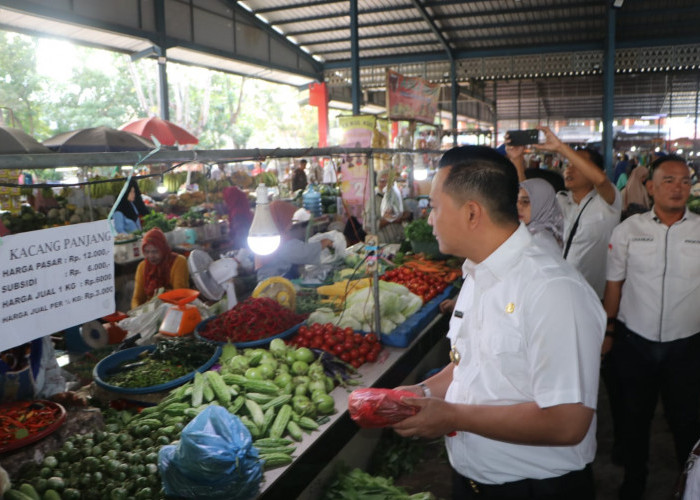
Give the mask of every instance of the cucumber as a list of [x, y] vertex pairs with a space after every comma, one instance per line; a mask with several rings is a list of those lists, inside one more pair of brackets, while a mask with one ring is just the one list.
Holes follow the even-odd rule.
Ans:
[[[12, 500], [33, 500], [32, 497], [29, 497], [19, 490], [14, 489], [10, 489], [4, 493], [3, 499]], [[60, 497], [57, 499], [60, 500]]]
[[272, 454], [260, 455], [260, 457], [265, 463], [265, 468], [272, 468], [290, 464], [294, 460], [290, 455], [283, 453], [270, 453]]
[[34, 500], [41, 500], [40, 496], [33, 486], [32, 485], [27, 483], [23, 483], [19, 488], [19, 490], [27, 496], [33, 499]]

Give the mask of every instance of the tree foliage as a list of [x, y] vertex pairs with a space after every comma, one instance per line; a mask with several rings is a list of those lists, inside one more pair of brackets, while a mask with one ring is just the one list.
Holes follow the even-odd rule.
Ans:
[[[102, 125], [117, 128], [136, 119], [159, 114], [158, 69], [155, 60], [131, 61], [128, 55], [92, 48], [78, 47], [72, 73], [67, 80], [54, 80], [39, 74], [36, 67], [37, 40], [31, 37], [0, 31], [0, 107], [12, 108], [21, 128], [41, 140], [61, 132]], [[167, 63], [170, 119], [200, 139], [198, 147], [203, 149], [293, 147], [313, 146], [317, 143], [316, 110], [307, 106], [301, 107], [296, 103], [297, 90], [291, 87], [200, 68]]]

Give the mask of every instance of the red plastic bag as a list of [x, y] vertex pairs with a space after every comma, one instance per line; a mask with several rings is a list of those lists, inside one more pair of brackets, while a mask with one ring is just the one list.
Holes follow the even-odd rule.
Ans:
[[400, 400], [404, 397], [418, 397], [413, 393], [408, 391], [376, 388], [356, 389], [349, 395], [348, 408], [351, 418], [362, 428], [381, 428], [401, 421], [416, 414], [420, 408], [409, 405]]

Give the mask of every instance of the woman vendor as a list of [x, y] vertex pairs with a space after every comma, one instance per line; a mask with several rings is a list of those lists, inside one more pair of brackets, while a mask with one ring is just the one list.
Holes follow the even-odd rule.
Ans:
[[159, 228], [150, 229], [142, 238], [142, 252], [145, 258], [137, 267], [135, 278], [135, 287], [130, 307], [134, 308], [150, 300], [160, 287], [169, 290], [189, 287], [189, 272], [187, 266], [187, 261], [185, 257], [171, 251], [164, 234]]
[[300, 209], [292, 203], [281, 201], [272, 201], [270, 205], [270, 210], [273, 220], [281, 235], [281, 242], [279, 248], [272, 255], [256, 257], [256, 264], [257, 278], [259, 282], [273, 276], [281, 276], [291, 279], [299, 277], [296, 265], [303, 265], [320, 264], [321, 249], [332, 247], [332, 241], [328, 239], [323, 239], [317, 242], [305, 242], [306, 227], [311, 215], [306, 209]]
[[138, 184], [135, 179], [131, 179], [126, 194], [121, 198], [113, 216], [116, 233], [132, 233], [141, 229], [140, 216], [147, 215], [150, 211], [146, 206], [142, 198]]

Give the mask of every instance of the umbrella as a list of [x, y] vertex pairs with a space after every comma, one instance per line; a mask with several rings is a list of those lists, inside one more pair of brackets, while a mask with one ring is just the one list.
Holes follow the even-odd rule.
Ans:
[[20, 129], [5, 127], [0, 127], [0, 154], [14, 154], [37, 153], [50, 153], [51, 151], [31, 136]]
[[58, 152], [108, 152], [131, 151], [144, 151], [154, 149], [155, 145], [150, 141], [133, 133], [102, 126], [93, 128], [86, 128], [59, 134], [43, 142], [44, 145]]
[[198, 144], [198, 139], [186, 130], [171, 122], [157, 117], [151, 117], [136, 120], [120, 127], [120, 130], [125, 130], [148, 138], [155, 137], [162, 145], [172, 146], [176, 143], [181, 144]]

